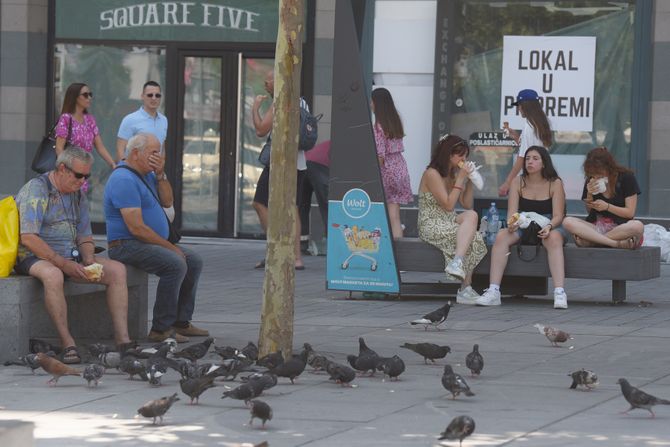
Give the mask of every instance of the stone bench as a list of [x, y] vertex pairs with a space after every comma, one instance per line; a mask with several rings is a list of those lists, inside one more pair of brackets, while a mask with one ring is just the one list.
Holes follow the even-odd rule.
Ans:
[[[612, 284], [612, 302], [617, 303], [626, 300], [626, 282], [651, 279], [660, 277], [660, 247], [644, 247], [634, 250], [603, 248], [581, 248], [569, 243], [564, 248], [566, 278], [610, 280]], [[516, 246], [512, 246], [501, 286], [506, 295], [512, 294], [546, 295], [548, 279], [550, 275], [546, 251], [542, 246], [536, 258], [531, 261], [523, 261], [517, 253]], [[444, 272], [444, 258], [441, 251], [435, 247], [416, 238], [403, 238], [394, 242], [397, 266], [400, 271]], [[475, 269], [473, 276], [473, 284], [477, 289], [489, 286], [490, 252], [485, 257]], [[527, 259], [533, 258], [536, 248], [529, 246], [522, 246], [522, 258]], [[455, 294], [459, 284], [451, 283], [443, 285], [439, 288], [446, 292]], [[417, 288], [416, 284], [408, 284], [405, 290], [401, 284], [401, 294], [408, 294]]]
[[[0, 313], [2, 320], [0, 327], [0, 359], [4, 360], [27, 354], [29, 347], [29, 338], [59, 339], [58, 335], [45, 308], [43, 287], [40, 281], [30, 276], [12, 275], [6, 278], [0, 278]], [[105, 340], [114, 339], [113, 327], [106, 300], [105, 286], [98, 284], [84, 284], [65, 280], [64, 290], [68, 306], [68, 320], [70, 331], [75, 339]], [[148, 325], [148, 274], [131, 266], [127, 266], [128, 298], [128, 326], [130, 338], [136, 340], [146, 337]]]

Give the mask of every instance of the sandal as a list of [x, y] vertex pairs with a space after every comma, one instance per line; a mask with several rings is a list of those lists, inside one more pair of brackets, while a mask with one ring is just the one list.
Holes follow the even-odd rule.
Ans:
[[257, 269], [264, 269], [265, 267], [265, 259], [262, 260], [256, 264], [254, 268]]
[[76, 346], [68, 346], [63, 351], [62, 358], [62, 362], [66, 364], [77, 364], [81, 363], [81, 358], [79, 354]]

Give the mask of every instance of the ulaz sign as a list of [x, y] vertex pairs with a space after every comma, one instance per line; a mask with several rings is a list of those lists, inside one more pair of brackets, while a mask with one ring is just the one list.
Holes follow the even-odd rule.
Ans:
[[275, 42], [278, 23], [278, 2], [274, 0], [226, 0], [219, 2], [213, 0], [201, 1], [172, 1], [160, 2], [124, 0], [60, 0], [56, 3], [56, 38], [64, 39], [179, 41]]

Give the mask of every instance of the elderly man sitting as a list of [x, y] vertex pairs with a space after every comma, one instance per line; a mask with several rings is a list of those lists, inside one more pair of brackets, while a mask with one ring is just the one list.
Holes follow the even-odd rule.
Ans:
[[[121, 346], [130, 342], [127, 328], [128, 296], [125, 265], [110, 259], [95, 257], [86, 195], [80, 192], [80, 188], [90, 175], [93, 159], [91, 154], [78, 147], [69, 147], [58, 156], [55, 169], [32, 179], [21, 188], [16, 198], [20, 216], [20, 244], [16, 267], [17, 273], [34, 276], [43, 282], [46, 308], [55, 326], [64, 347], [63, 358], [64, 363], [80, 363], [81, 359], [74, 340], [68, 329], [67, 308], [63, 287], [65, 277], [78, 282], [98, 281], [107, 286], [107, 301], [114, 328], [116, 343]], [[102, 276], [90, 280], [84, 267], [97, 263], [103, 266]]]
[[197, 287], [202, 268], [202, 258], [191, 249], [169, 242], [169, 224], [163, 209], [172, 205], [174, 195], [164, 170], [164, 157], [160, 154], [161, 145], [153, 134], [139, 133], [128, 140], [124, 162], [111, 175], [106, 185], [104, 195], [104, 207], [107, 229], [109, 257], [159, 276], [159, 280], [153, 312], [152, 328], [148, 336], [150, 341], [162, 341], [173, 334], [178, 342], [186, 342], [189, 336], [208, 336], [208, 331], [196, 327], [190, 323], [193, 314]]

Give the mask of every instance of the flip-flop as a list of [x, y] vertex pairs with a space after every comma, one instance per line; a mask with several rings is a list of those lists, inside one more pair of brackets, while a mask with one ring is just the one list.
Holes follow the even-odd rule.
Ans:
[[262, 260], [256, 264], [254, 268], [257, 269], [261, 269], [265, 268], [265, 259]]
[[79, 354], [76, 346], [70, 346], [63, 349], [62, 362], [66, 364], [77, 364], [81, 363], [81, 358]]

